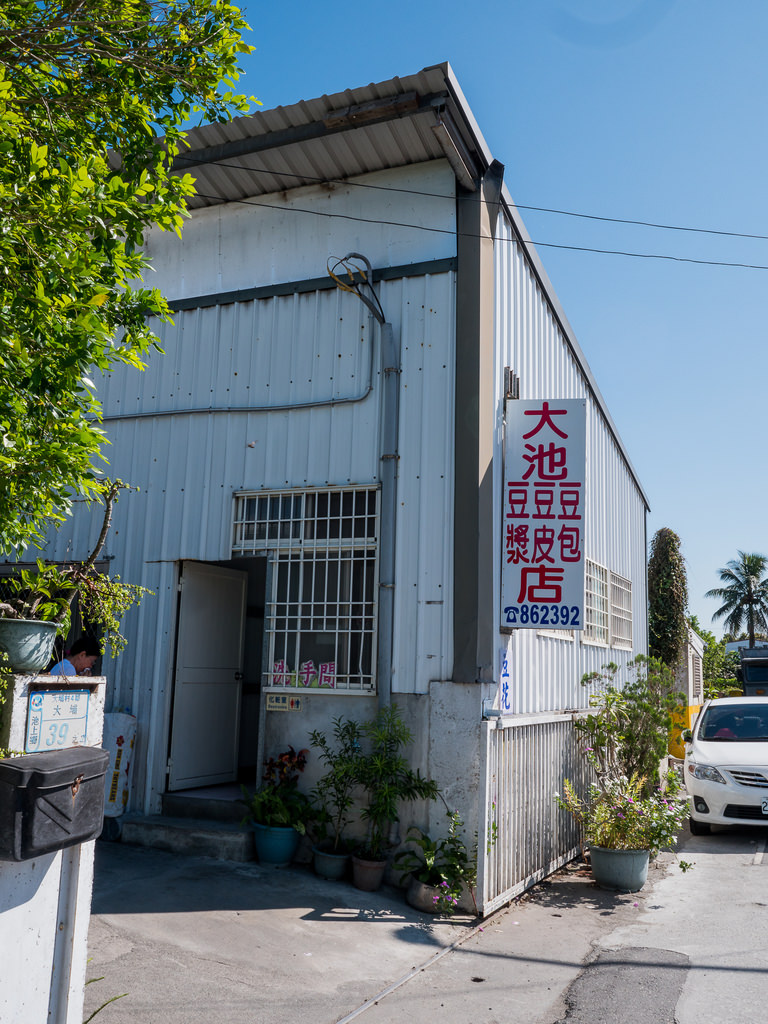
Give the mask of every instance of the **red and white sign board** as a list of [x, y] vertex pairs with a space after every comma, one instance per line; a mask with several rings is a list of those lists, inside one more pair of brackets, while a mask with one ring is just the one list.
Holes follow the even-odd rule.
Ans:
[[508, 401], [507, 412], [502, 521], [501, 632], [519, 628], [552, 629], [584, 629], [584, 486], [586, 466], [586, 400], [556, 400]]

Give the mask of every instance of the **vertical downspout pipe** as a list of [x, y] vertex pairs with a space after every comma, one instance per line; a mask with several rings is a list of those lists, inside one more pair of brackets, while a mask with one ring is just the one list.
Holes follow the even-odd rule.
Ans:
[[[394, 635], [394, 602], [398, 469], [400, 365], [400, 343], [392, 324], [387, 321], [380, 301], [373, 288], [373, 271], [369, 260], [362, 253], [352, 252], [339, 259], [329, 258], [327, 270], [340, 289], [357, 295], [380, 325], [381, 392], [379, 413], [381, 502], [380, 511], [378, 618], [376, 672], [379, 708], [391, 705]], [[344, 270], [347, 280], [342, 279], [340, 267]]]
[[380, 580], [377, 661], [377, 672], [379, 707], [391, 704], [394, 628], [395, 569], [399, 444], [400, 342], [390, 322], [383, 322], [381, 326], [381, 357], [382, 379], [381, 414], [381, 499], [379, 573]]

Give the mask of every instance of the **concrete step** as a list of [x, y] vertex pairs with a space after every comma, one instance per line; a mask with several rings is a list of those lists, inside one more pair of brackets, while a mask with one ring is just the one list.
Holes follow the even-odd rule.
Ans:
[[121, 841], [125, 843], [165, 850], [177, 853], [243, 862], [255, 860], [253, 833], [251, 829], [231, 823], [181, 817], [129, 815], [121, 818]]
[[225, 796], [216, 796], [214, 790], [207, 790], [213, 795], [191, 795], [184, 793], [165, 793], [162, 799], [163, 815], [176, 818], [190, 818], [221, 822], [240, 823], [246, 813], [246, 808], [232, 792]]

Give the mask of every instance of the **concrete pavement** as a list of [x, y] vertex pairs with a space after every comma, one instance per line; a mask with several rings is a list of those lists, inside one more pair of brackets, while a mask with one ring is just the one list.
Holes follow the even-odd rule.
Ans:
[[303, 867], [283, 869], [189, 857], [120, 844], [99, 843], [89, 944], [89, 976], [105, 976], [103, 981], [86, 987], [86, 1008], [89, 1012], [112, 994], [129, 993], [103, 1011], [103, 1024], [296, 1024], [310, 1020], [318, 1024], [361, 1018], [367, 1023], [402, 1019], [412, 1001], [442, 1010], [444, 1019], [476, 1022], [554, 1020], [562, 1003], [561, 993], [579, 972], [595, 938], [635, 912], [634, 899], [597, 890], [586, 872], [562, 872], [511, 908], [480, 922], [468, 916], [436, 919], [408, 908], [399, 889], [363, 894], [348, 883], [323, 881]]
[[[666, 1024], [705, 1024], [726, 1019], [732, 1024], [758, 1024], [768, 999], [768, 926], [756, 907], [768, 903], [768, 870], [751, 869], [761, 840], [737, 834], [686, 841], [686, 859], [697, 861], [695, 871], [682, 875], [670, 855], [663, 855], [640, 894], [626, 895], [599, 890], [587, 870], [576, 867], [557, 873], [510, 907], [480, 922], [468, 917], [437, 919], [410, 909], [397, 889], [366, 895], [348, 884], [323, 881], [304, 868], [282, 869], [188, 857], [118, 844], [98, 844], [90, 949], [90, 974], [105, 979], [86, 988], [86, 1008], [90, 1011], [114, 993], [129, 994], [103, 1011], [98, 1024], [322, 1024], [397, 1024], [412, 1017], [458, 1024]], [[736, 931], [749, 920], [750, 935], [726, 955], [719, 920]], [[736, 970], [739, 958], [749, 970]]]

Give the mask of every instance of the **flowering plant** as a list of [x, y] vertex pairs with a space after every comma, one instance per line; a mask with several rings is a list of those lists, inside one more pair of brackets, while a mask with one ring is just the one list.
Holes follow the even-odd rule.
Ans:
[[587, 799], [580, 799], [569, 780], [564, 781], [564, 793], [555, 795], [559, 806], [571, 813], [582, 826], [587, 845], [619, 850], [648, 850], [652, 856], [674, 845], [679, 831], [688, 813], [687, 803], [678, 798], [680, 784], [675, 773], [670, 773], [665, 780], [665, 791], [657, 790], [648, 795], [643, 796], [643, 780], [637, 777], [614, 779], [607, 782], [603, 788], [593, 783]]
[[423, 884], [437, 889], [432, 901], [437, 912], [451, 914], [456, 911], [465, 886], [476, 906], [474, 893], [477, 871], [477, 842], [468, 850], [462, 838], [463, 822], [457, 810], [449, 815], [448, 835], [436, 840], [415, 826], [409, 829], [408, 838], [414, 847], [400, 852], [394, 859], [394, 864], [405, 872], [410, 872]]
[[242, 789], [243, 801], [247, 809], [246, 820], [270, 827], [292, 827], [301, 834], [306, 833], [306, 821], [311, 817], [311, 804], [308, 797], [298, 789], [298, 775], [303, 772], [306, 765], [307, 749], [296, 752], [291, 745], [286, 752], [264, 761], [263, 787], [252, 794], [244, 785]]
[[[554, 794], [558, 805], [570, 813], [582, 827], [587, 845], [617, 850], [648, 850], [651, 856], [673, 846], [688, 814], [687, 800], [681, 798], [682, 786], [676, 772], [668, 772], [662, 777], [657, 767], [669, 733], [669, 713], [656, 690], [663, 691], [672, 702], [676, 697], [668, 694], [664, 665], [657, 672], [660, 682], [649, 672], [647, 678], [638, 678], [621, 692], [611, 685], [589, 700], [593, 712], [574, 724], [583, 739], [583, 752], [593, 776], [586, 798], [579, 795], [569, 778], [564, 780], [562, 795]], [[664, 714], [657, 716], [648, 710], [660, 703], [665, 706]], [[613, 678], [616, 666], [609, 666], [608, 677]], [[680, 861], [685, 871], [690, 865]], [[656, 665], [643, 659], [641, 664]]]

